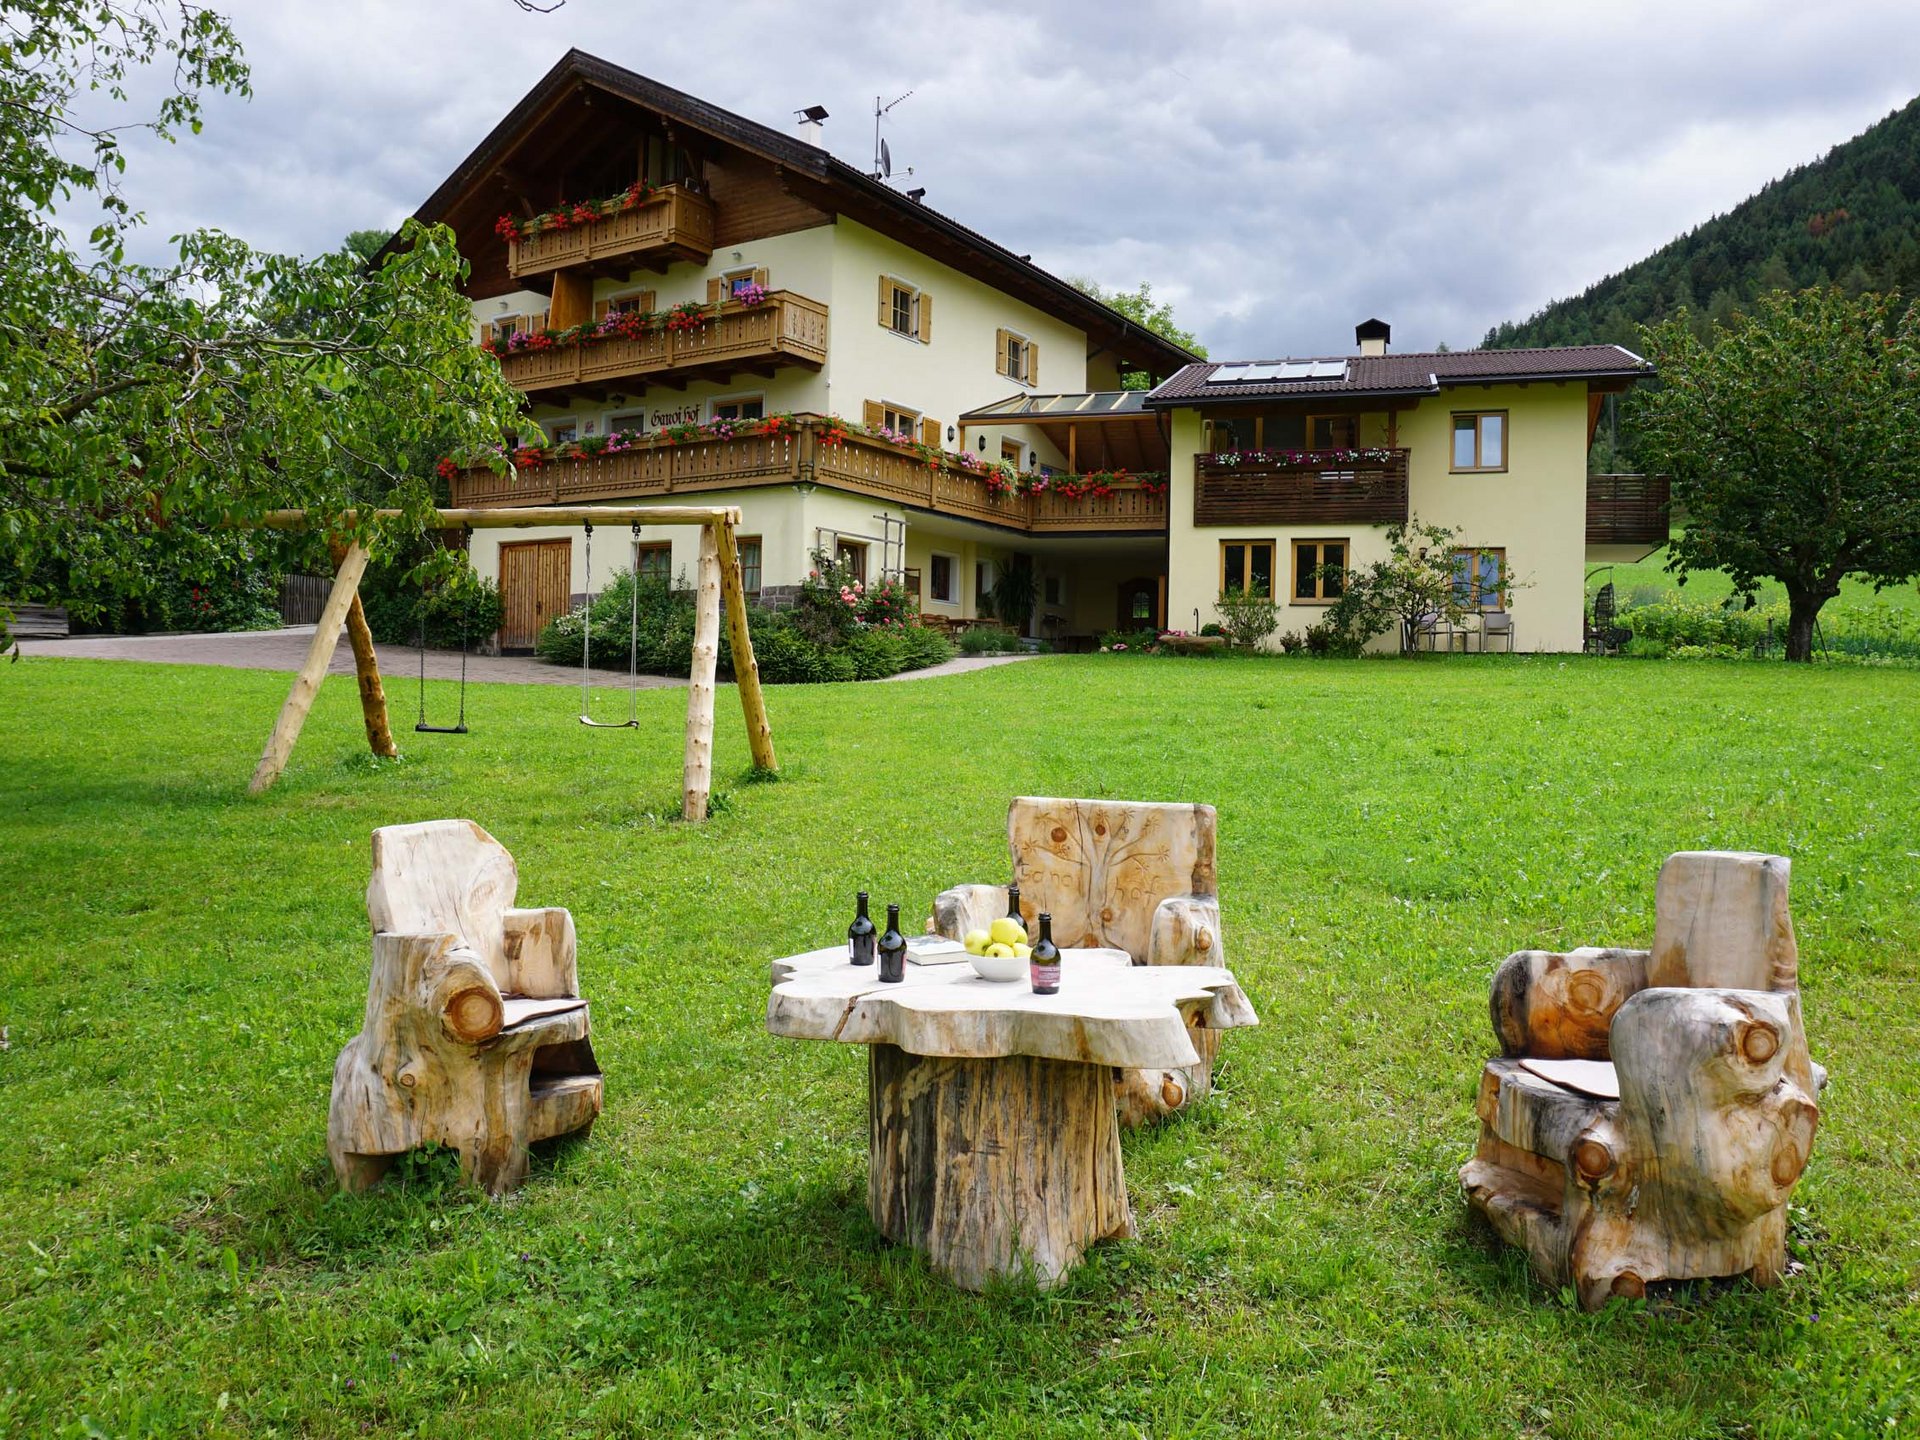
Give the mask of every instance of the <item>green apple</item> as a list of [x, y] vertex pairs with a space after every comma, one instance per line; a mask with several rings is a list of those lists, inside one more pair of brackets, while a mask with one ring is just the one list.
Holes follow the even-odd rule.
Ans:
[[1030, 959], [1032, 951], [1030, 946], [1024, 943], [1017, 943], [1012, 947], [1015, 957], [1022, 960]]
[[985, 953], [987, 946], [992, 942], [988, 930], [974, 929], [967, 932], [964, 938], [964, 944], [967, 951], [976, 955]]
[[1010, 947], [1017, 943], [1026, 943], [1027, 935], [1022, 925], [1009, 917], [1002, 917], [991, 921], [990, 936], [992, 942]]
[[985, 956], [1000, 958], [1011, 958], [1015, 957], [1015, 951], [1010, 945], [999, 943], [994, 943], [987, 946], [984, 952]]

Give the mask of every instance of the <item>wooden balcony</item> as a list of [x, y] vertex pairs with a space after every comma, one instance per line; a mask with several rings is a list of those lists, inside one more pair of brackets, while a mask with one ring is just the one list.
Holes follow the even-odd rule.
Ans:
[[528, 393], [622, 385], [635, 389], [652, 381], [680, 386], [693, 379], [726, 379], [741, 371], [795, 365], [817, 370], [825, 364], [828, 340], [828, 306], [786, 291], [773, 291], [762, 304], [751, 307], [728, 301], [709, 323], [690, 331], [663, 331], [634, 339], [615, 339], [502, 356], [502, 371], [509, 383]]
[[1201, 526], [1324, 524], [1393, 525], [1408, 520], [1408, 451], [1398, 449], [1385, 452], [1385, 459], [1332, 463], [1307, 459], [1292, 463], [1277, 458], [1226, 463], [1221, 457], [1197, 456], [1194, 523]]
[[1641, 545], [1657, 547], [1666, 543], [1670, 536], [1671, 512], [1670, 482], [1667, 477], [1635, 474], [1601, 474], [1587, 477], [1586, 540], [1587, 545]]
[[671, 262], [685, 260], [705, 264], [712, 254], [714, 227], [713, 205], [709, 198], [672, 187], [658, 192], [638, 206], [591, 224], [548, 231], [524, 240], [508, 241], [509, 272], [520, 278], [544, 274], [563, 268], [582, 266], [623, 274], [637, 268], [664, 271]]
[[539, 468], [502, 475], [485, 468], [467, 469], [451, 481], [454, 507], [505, 507], [651, 498], [784, 484], [818, 485], [1022, 533], [1053, 534], [1164, 534], [1167, 523], [1167, 494], [1117, 485], [1108, 496], [1071, 499], [1052, 494], [991, 496], [980, 474], [946, 460], [931, 466], [915, 452], [857, 434], [835, 443], [822, 437], [823, 418], [802, 415], [797, 434], [698, 440], [675, 444], [658, 438], [619, 454], [550, 461]]

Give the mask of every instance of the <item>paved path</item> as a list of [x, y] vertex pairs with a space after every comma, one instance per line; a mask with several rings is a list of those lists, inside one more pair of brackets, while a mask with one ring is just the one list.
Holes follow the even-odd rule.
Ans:
[[[304, 660], [315, 626], [308, 625], [258, 632], [22, 640], [19, 647], [25, 656], [133, 660], [155, 663], [203, 665], [294, 672]], [[471, 681], [577, 685], [581, 676], [576, 668], [551, 665], [533, 657], [467, 656], [467, 675]], [[1025, 655], [965, 657], [889, 678], [907, 680], [961, 673], [1030, 658]], [[419, 652], [412, 647], [381, 645], [377, 650], [383, 678], [393, 684], [419, 675]], [[429, 679], [458, 679], [461, 663], [459, 652], [428, 650], [425, 671]], [[353, 674], [352, 651], [343, 634], [331, 661], [329, 674]], [[684, 688], [685, 679], [643, 675], [637, 680], [641, 688]], [[617, 671], [596, 670], [595, 685], [618, 689], [628, 683], [627, 676]]]

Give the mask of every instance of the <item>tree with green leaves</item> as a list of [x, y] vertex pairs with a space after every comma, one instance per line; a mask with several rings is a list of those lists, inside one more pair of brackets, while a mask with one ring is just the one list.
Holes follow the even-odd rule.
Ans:
[[1322, 577], [1339, 584], [1339, 597], [1328, 609], [1322, 622], [1337, 653], [1356, 654], [1372, 639], [1398, 629], [1402, 653], [1414, 653], [1423, 623], [1431, 616], [1458, 627], [1470, 609], [1492, 592], [1505, 607], [1513, 585], [1504, 572], [1492, 577], [1461, 574], [1457, 530], [1424, 523], [1416, 516], [1387, 530], [1388, 555], [1361, 568], [1322, 567]]
[[[1149, 331], [1164, 337], [1205, 359], [1207, 352], [1191, 332], [1179, 326], [1175, 320], [1171, 303], [1154, 301], [1150, 282], [1142, 281], [1134, 291], [1107, 290], [1094, 280], [1083, 277], [1070, 277], [1069, 283], [1086, 294], [1115, 310]], [[1124, 389], [1150, 389], [1150, 379], [1145, 371], [1122, 373], [1121, 382]]]
[[1920, 315], [1890, 295], [1849, 295], [1838, 287], [1763, 296], [1745, 318], [1702, 339], [1684, 314], [1644, 332], [1660, 381], [1647, 396], [1642, 444], [1651, 466], [1672, 476], [1674, 509], [1685, 517], [1683, 534], [1672, 543], [1669, 565], [1683, 581], [1691, 570], [1723, 570], [1749, 599], [1761, 579], [1777, 580], [1789, 595], [1787, 659], [1809, 661], [1818, 613], [1850, 575], [1887, 587], [1920, 575]]
[[[470, 340], [470, 308], [458, 290], [465, 271], [450, 231], [411, 224], [378, 270], [345, 249], [310, 260], [262, 253], [218, 231], [185, 234], [168, 264], [129, 261], [126, 243], [141, 218], [121, 193], [125, 135], [139, 129], [167, 141], [200, 128], [204, 94], [250, 94], [247, 66], [229, 22], [191, 0], [25, 0], [0, 14], [0, 500], [0, 571], [28, 598], [138, 596], [152, 580], [148, 556], [162, 548], [175, 558], [272, 508], [307, 507], [336, 525], [342, 510], [378, 504], [402, 509], [417, 529], [431, 503], [435, 456], [484, 449], [513, 421], [520, 398]], [[148, 115], [127, 113], [145, 71], [171, 72], [172, 86]], [[74, 245], [60, 223], [91, 207], [95, 220], [85, 243]]]

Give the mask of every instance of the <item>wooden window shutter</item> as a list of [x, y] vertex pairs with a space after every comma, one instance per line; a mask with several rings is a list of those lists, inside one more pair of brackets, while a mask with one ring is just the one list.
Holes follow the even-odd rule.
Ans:
[[996, 330], [996, 373], [1010, 376], [1008, 357], [1009, 332], [1002, 328]]
[[893, 282], [890, 276], [883, 273], [879, 278], [878, 322], [883, 326], [891, 329], [892, 317], [892, 294]]
[[1038, 369], [1037, 365], [1038, 349], [1037, 343], [1030, 340], [1025, 344], [1024, 351], [1026, 366], [1025, 382], [1029, 385], [1037, 386], [1037, 377]]
[[885, 414], [883, 405], [879, 402], [869, 400], [864, 403], [864, 416], [863, 423], [867, 429], [877, 431], [884, 428]]
[[931, 333], [932, 296], [923, 290], [918, 297], [918, 329], [917, 338], [923, 343], [930, 343]]
[[770, 289], [770, 271], [766, 268], [754, 268], [752, 274], [753, 282], [763, 289]]
[[544, 331], [548, 327], [550, 311], [542, 311], [535, 315], [530, 315], [528, 329], [534, 332]]
[[929, 447], [940, 448], [942, 439], [942, 428], [940, 422], [931, 418], [923, 418], [921, 422], [921, 442]]
[[593, 309], [593, 316], [596, 321], [603, 319], [609, 311], [611, 304], [610, 299], [599, 299], [594, 302]]
[[656, 302], [656, 292], [650, 289], [639, 292], [638, 305], [641, 310], [651, 313], [654, 309]]
[[708, 303], [717, 303], [725, 299], [725, 281], [723, 277], [709, 277], [706, 283], [706, 297]]

